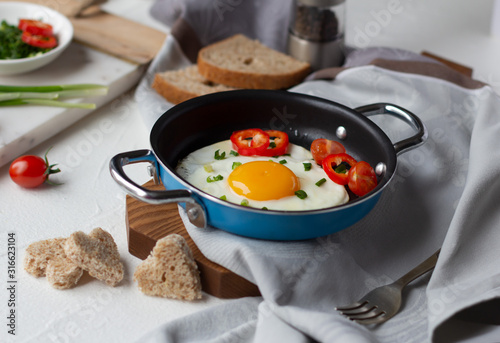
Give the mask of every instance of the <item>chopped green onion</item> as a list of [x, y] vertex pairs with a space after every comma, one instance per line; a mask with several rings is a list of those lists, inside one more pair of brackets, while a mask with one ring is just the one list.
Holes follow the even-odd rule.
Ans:
[[287, 160], [283, 159], [284, 160], [280, 160], [279, 163], [282, 164], [286, 164], [287, 162]]
[[223, 195], [219, 198], [222, 200], [226, 201], [227, 199], [226, 195]]
[[243, 199], [240, 204], [243, 206], [248, 206], [249, 204], [248, 200], [247, 199]]
[[214, 157], [214, 159], [218, 160], [222, 160], [226, 158], [225, 155], [227, 154], [224, 152], [220, 153], [220, 149], [219, 149], [215, 152]]
[[211, 177], [207, 177], [207, 182], [209, 183], [218, 181], [223, 180], [223, 176], [219, 174], [219, 175]]
[[231, 150], [230, 153], [230, 155], [235, 156], [239, 156], [239, 153], [233, 150]]
[[262, 207], [262, 210], [268, 210], [268, 208], [266, 207]]
[[271, 142], [270, 141], [269, 148], [276, 148], [276, 143], [275, 142]]
[[321, 179], [314, 184], [319, 187], [320, 186], [326, 182], [326, 178], [323, 178]]
[[205, 164], [204, 166], [204, 170], [209, 173], [213, 172], [214, 171], [212, 165], [210, 164]]
[[343, 163], [342, 163], [338, 165], [334, 170], [336, 173], [341, 174], [345, 174], [349, 171], [348, 170], [345, 164]]
[[303, 163], [304, 167], [305, 172], [306, 171], [310, 171], [312, 167], [312, 164], [310, 163]]
[[298, 198], [303, 199], [305, 199], [307, 197], [307, 193], [306, 192], [302, 190], [299, 190], [295, 192], [295, 194]]
[[232, 170], [233, 170], [239, 166], [243, 164], [240, 162], [233, 162], [232, 166]]

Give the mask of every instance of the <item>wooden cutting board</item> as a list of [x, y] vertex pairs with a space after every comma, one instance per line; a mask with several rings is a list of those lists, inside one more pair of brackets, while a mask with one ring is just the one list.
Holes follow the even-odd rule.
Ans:
[[157, 53], [161, 47], [166, 37], [166, 33], [157, 30], [137, 22], [108, 13], [100, 8], [97, 4], [82, 10], [81, 7], [86, 4], [100, 2], [97, 0], [68, 0], [64, 1], [42, 0], [0, 0], [1, 1], [15, 1], [30, 2], [49, 7], [67, 16], [74, 26], [74, 41], [127, 61], [135, 63], [140, 65], [149, 63]]
[[[185, 238], [196, 260], [200, 274], [203, 291], [219, 298], [237, 298], [249, 296], [260, 296], [257, 286], [229, 270], [207, 259], [198, 248], [187, 232], [179, 215], [177, 204], [150, 205], [127, 195], [126, 200], [126, 216], [129, 253], [141, 259], [145, 259], [150, 253], [157, 241], [161, 238], [174, 233], [181, 235]], [[164, 190], [163, 185], [155, 185], [152, 180], [143, 186], [153, 190]]]
[[107, 53], [119, 58], [138, 64], [145, 64], [150, 62], [159, 51], [166, 37], [166, 34], [150, 27], [141, 24], [106, 12], [96, 6], [85, 11], [79, 16], [70, 18], [75, 30], [74, 39], [78, 42]]

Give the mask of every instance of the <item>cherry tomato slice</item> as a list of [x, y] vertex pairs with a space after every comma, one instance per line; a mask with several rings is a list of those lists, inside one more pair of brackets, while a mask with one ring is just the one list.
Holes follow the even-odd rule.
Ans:
[[36, 20], [24, 19], [20, 19], [19, 22], [18, 28], [22, 31], [26, 31], [32, 34], [33, 35], [52, 36], [53, 34], [53, 29], [52, 25]]
[[368, 193], [372, 190], [377, 186], [377, 179], [376, 174], [373, 168], [368, 163], [364, 161], [359, 162], [350, 168], [348, 175], [348, 186], [351, 191], [358, 196], [362, 196]]
[[289, 144], [289, 140], [288, 136], [285, 132], [276, 130], [268, 130], [264, 131], [269, 135], [271, 141], [269, 147], [258, 155], [265, 156], [277, 156], [284, 155], [286, 152]]
[[32, 155], [27, 155], [19, 157], [12, 162], [9, 169], [9, 174], [12, 180], [21, 187], [28, 188], [35, 188], [46, 182], [52, 183], [48, 180], [49, 175], [60, 172], [60, 169], [54, 168], [55, 164], [50, 166], [47, 158], [48, 150], [44, 159], [40, 157]]
[[29, 45], [40, 48], [53, 48], [57, 46], [57, 41], [55, 37], [54, 36], [50, 36], [34, 35], [26, 31], [25, 30], [22, 34], [21, 38], [23, 42]]
[[269, 135], [260, 129], [248, 129], [244, 130], [233, 132], [230, 139], [233, 145], [233, 147], [240, 155], [247, 156], [260, 155], [263, 151], [267, 149], [270, 144], [270, 139]]
[[347, 166], [345, 169], [341, 165], [344, 163], [346, 163], [351, 167], [358, 163], [353, 157], [345, 153], [340, 153], [338, 154], [332, 154], [323, 159], [322, 166], [325, 172], [331, 180], [340, 185], [347, 185], [349, 172]]
[[323, 138], [317, 139], [312, 142], [310, 150], [316, 163], [320, 165], [322, 164], [323, 159], [329, 155], [334, 154], [345, 153], [346, 151], [344, 147], [341, 143]]

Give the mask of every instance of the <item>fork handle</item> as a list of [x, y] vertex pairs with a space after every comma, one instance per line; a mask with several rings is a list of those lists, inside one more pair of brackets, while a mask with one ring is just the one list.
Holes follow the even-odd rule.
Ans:
[[440, 248], [436, 252], [420, 264], [399, 279], [394, 282], [402, 287], [406, 286], [407, 284], [431, 270], [435, 267], [440, 252]]

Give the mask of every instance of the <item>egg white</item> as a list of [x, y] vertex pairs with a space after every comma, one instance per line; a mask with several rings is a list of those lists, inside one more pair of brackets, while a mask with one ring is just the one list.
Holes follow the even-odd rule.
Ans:
[[[270, 210], [285, 210], [294, 211], [318, 209], [336, 206], [348, 202], [349, 197], [345, 187], [337, 184], [330, 180], [322, 168], [316, 164], [309, 150], [290, 143], [286, 155], [277, 157], [251, 156], [234, 156], [230, 153], [233, 148], [230, 140], [225, 140], [202, 148], [191, 153], [177, 164], [176, 172], [193, 186], [207, 193], [219, 198], [224, 196], [227, 201], [239, 204], [246, 199], [248, 206], [258, 208], [265, 207]], [[227, 181], [230, 174], [233, 170], [233, 162], [239, 162], [243, 164], [253, 161], [267, 161], [271, 160], [277, 162], [286, 160], [285, 166], [289, 168], [300, 180], [300, 189], [306, 192], [308, 197], [301, 199], [295, 195], [285, 197], [277, 200], [259, 201], [246, 198], [235, 193], [229, 185]], [[220, 154], [225, 153], [225, 158], [218, 160], [213, 157], [218, 149]], [[208, 177], [212, 178], [222, 175], [223, 180], [212, 182], [207, 182]], [[311, 163], [311, 169], [305, 172], [304, 163]], [[327, 180], [321, 186], [317, 186], [316, 182], [324, 178]]]

